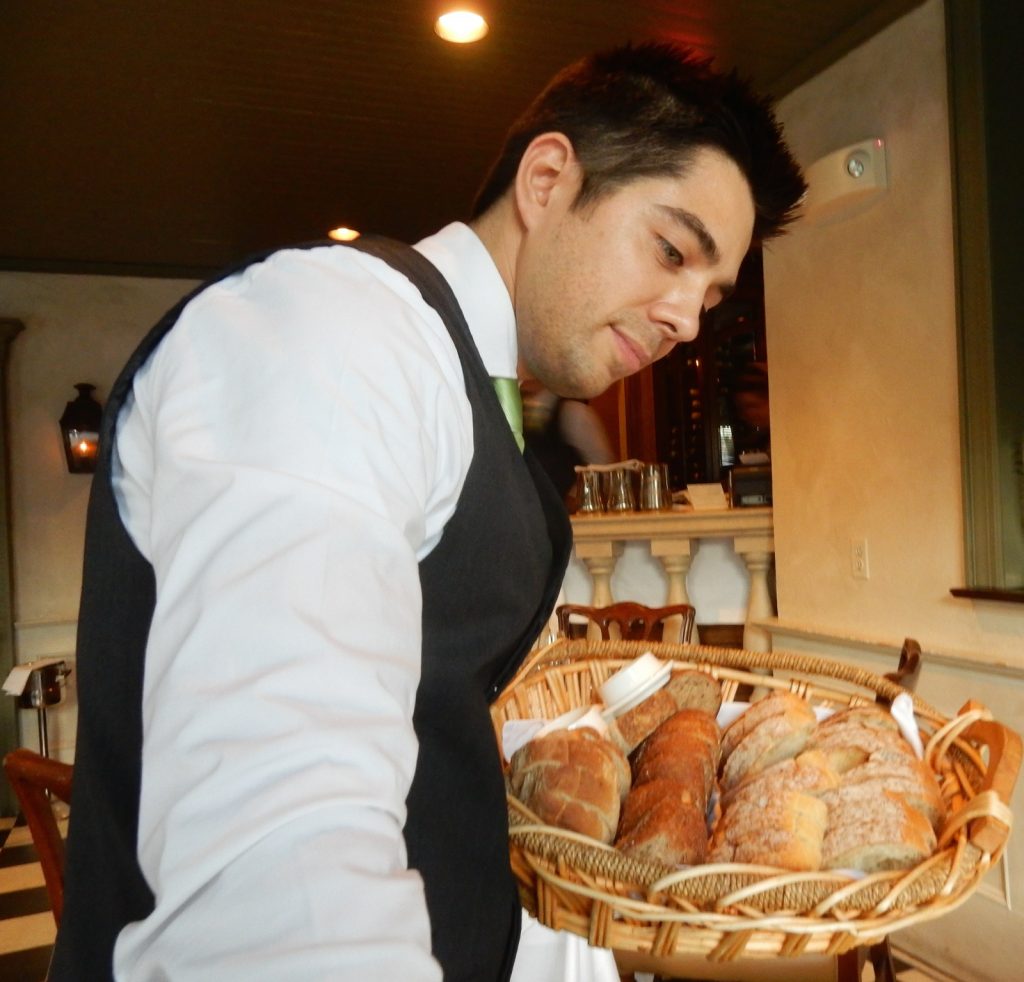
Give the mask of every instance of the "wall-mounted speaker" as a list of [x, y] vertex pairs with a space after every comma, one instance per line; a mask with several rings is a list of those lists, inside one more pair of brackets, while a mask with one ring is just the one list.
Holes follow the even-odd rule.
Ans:
[[804, 172], [809, 187], [800, 210], [804, 220], [814, 224], [822, 224], [861, 210], [863, 206], [882, 194], [887, 188], [886, 155], [885, 142], [880, 138], [873, 138], [835, 151], [818, 160]]

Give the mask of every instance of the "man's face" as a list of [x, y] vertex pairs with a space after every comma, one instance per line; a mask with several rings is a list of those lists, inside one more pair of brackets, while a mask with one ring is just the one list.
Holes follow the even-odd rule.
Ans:
[[[515, 296], [520, 358], [526, 372], [560, 395], [586, 398], [600, 394], [614, 382], [667, 355], [678, 342], [691, 340], [697, 335], [701, 310], [716, 305], [731, 289], [751, 239], [755, 211], [748, 183], [734, 161], [715, 150], [698, 150], [684, 177], [641, 178], [605, 195], [584, 210], [571, 210], [571, 195], [558, 195], [528, 232], [518, 257]], [[578, 167], [573, 176], [578, 189]]]

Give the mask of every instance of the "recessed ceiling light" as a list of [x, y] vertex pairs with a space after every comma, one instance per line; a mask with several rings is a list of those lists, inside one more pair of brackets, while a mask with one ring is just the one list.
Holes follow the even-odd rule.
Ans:
[[479, 14], [470, 10], [453, 10], [441, 15], [435, 23], [434, 30], [442, 38], [454, 43], [470, 43], [482, 39], [488, 32], [488, 25], [485, 19]]
[[331, 239], [345, 242], [354, 240], [359, 237], [361, 233], [359, 231], [342, 226], [330, 230], [328, 234]]

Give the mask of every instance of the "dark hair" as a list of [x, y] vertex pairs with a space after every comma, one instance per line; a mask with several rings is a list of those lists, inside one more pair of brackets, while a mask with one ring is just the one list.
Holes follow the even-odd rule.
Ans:
[[734, 161], [750, 183], [755, 209], [754, 242], [777, 236], [794, 217], [795, 208], [806, 187], [801, 171], [784, 142], [770, 102], [756, 94], [736, 72], [722, 73], [711, 68], [711, 61], [670, 43], [646, 42], [592, 55], [566, 68], [555, 77], [509, 131], [503, 148], [473, 203], [473, 218], [485, 212], [512, 184], [525, 149], [538, 134], [557, 131], [569, 138], [583, 171], [582, 185], [574, 207], [582, 208], [635, 178], [682, 174], [699, 148], [719, 149]]

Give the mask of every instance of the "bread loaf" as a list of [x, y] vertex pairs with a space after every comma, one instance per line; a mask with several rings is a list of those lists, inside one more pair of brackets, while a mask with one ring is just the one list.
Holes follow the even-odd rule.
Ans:
[[651, 803], [638, 811], [634, 820], [620, 831], [615, 844], [620, 851], [634, 858], [670, 866], [699, 864], [705, 861], [708, 837], [705, 812], [690, 801], [677, 785], [667, 781], [665, 789], [659, 789], [656, 782], [646, 786], [652, 797]]
[[822, 750], [827, 754], [834, 769], [842, 774], [862, 764], [875, 754], [890, 754], [914, 759], [913, 750], [898, 731], [867, 725], [856, 719], [842, 720], [828, 720], [817, 726], [808, 741], [809, 746]]
[[784, 790], [792, 790], [818, 796], [839, 786], [839, 776], [830, 765], [828, 757], [821, 750], [807, 750], [793, 758], [782, 761], [758, 772], [722, 795], [722, 806], [727, 808], [735, 801], [769, 801]]
[[806, 701], [793, 693], [781, 690], [777, 690], [750, 705], [746, 710], [724, 729], [722, 736], [722, 752], [724, 757], [728, 757], [743, 739], [762, 722], [771, 716], [780, 714], [790, 710], [802, 712], [809, 707]]
[[681, 710], [663, 723], [636, 750], [633, 757], [633, 781], [634, 791], [638, 786], [657, 780], [670, 780], [682, 785], [687, 789], [694, 804], [705, 812], [714, 785], [720, 749], [718, 724], [710, 715], [700, 710]]
[[926, 763], [911, 755], [876, 753], [865, 762], [846, 772], [842, 777], [842, 787], [863, 787], [878, 794], [884, 791], [897, 794], [909, 805], [924, 815], [933, 829], [940, 830], [945, 819], [946, 808], [936, 777]]
[[770, 795], [735, 801], [725, 809], [713, 835], [709, 856], [711, 862], [731, 862], [770, 866], [795, 871], [808, 871], [820, 868], [823, 844], [828, 818], [828, 808], [822, 800], [804, 792], [784, 789]]
[[720, 731], [713, 716], [701, 709], [683, 709], [670, 716], [638, 747], [633, 760], [633, 784], [625, 803], [616, 842], [617, 848], [632, 857], [671, 866], [697, 864], [705, 860], [708, 836], [706, 814], [718, 760]]
[[824, 800], [828, 807], [829, 821], [822, 849], [822, 868], [857, 869], [868, 873], [911, 867], [927, 859], [936, 848], [936, 839], [931, 825], [923, 814], [910, 806], [899, 794], [865, 785], [843, 786], [826, 794]]
[[701, 709], [713, 717], [718, 711], [721, 701], [721, 689], [718, 682], [705, 673], [698, 671], [684, 671], [675, 674], [667, 684], [632, 709], [615, 718], [609, 725], [609, 737], [624, 753], [629, 754], [662, 723], [679, 710], [687, 708]]
[[890, 712], [875, 704], [853, 706], [838, 711], [827, 717], [818, 724], [818, 729], [823, 732], [836, 726], [852, 723], [874, 729], [888, 730], [894, 733], [899, 733], [898, 724]]
[[543, 822], [587, 835], [604, 843], [612, 843], [617, 829], [622, 804], [630, 785], [629, 763], [619, 749], [589, 728], [575, 730], [557, 730], [529, 742], [512, 756], [509, 769], [509, 784], [513, 794]]
[[[722, 771], [722, 787], [729, 790], [751, 775], [799, 753], [803, 750], [816, 724], [814, 711], [807, 702], [789, 693], [779, 692], [755, 704], [728, 727], [723, 735], [723, 753], [727, 754]], [[761, 710], [754, 716], [754, 725], [737, 726], [754, 710]]]

